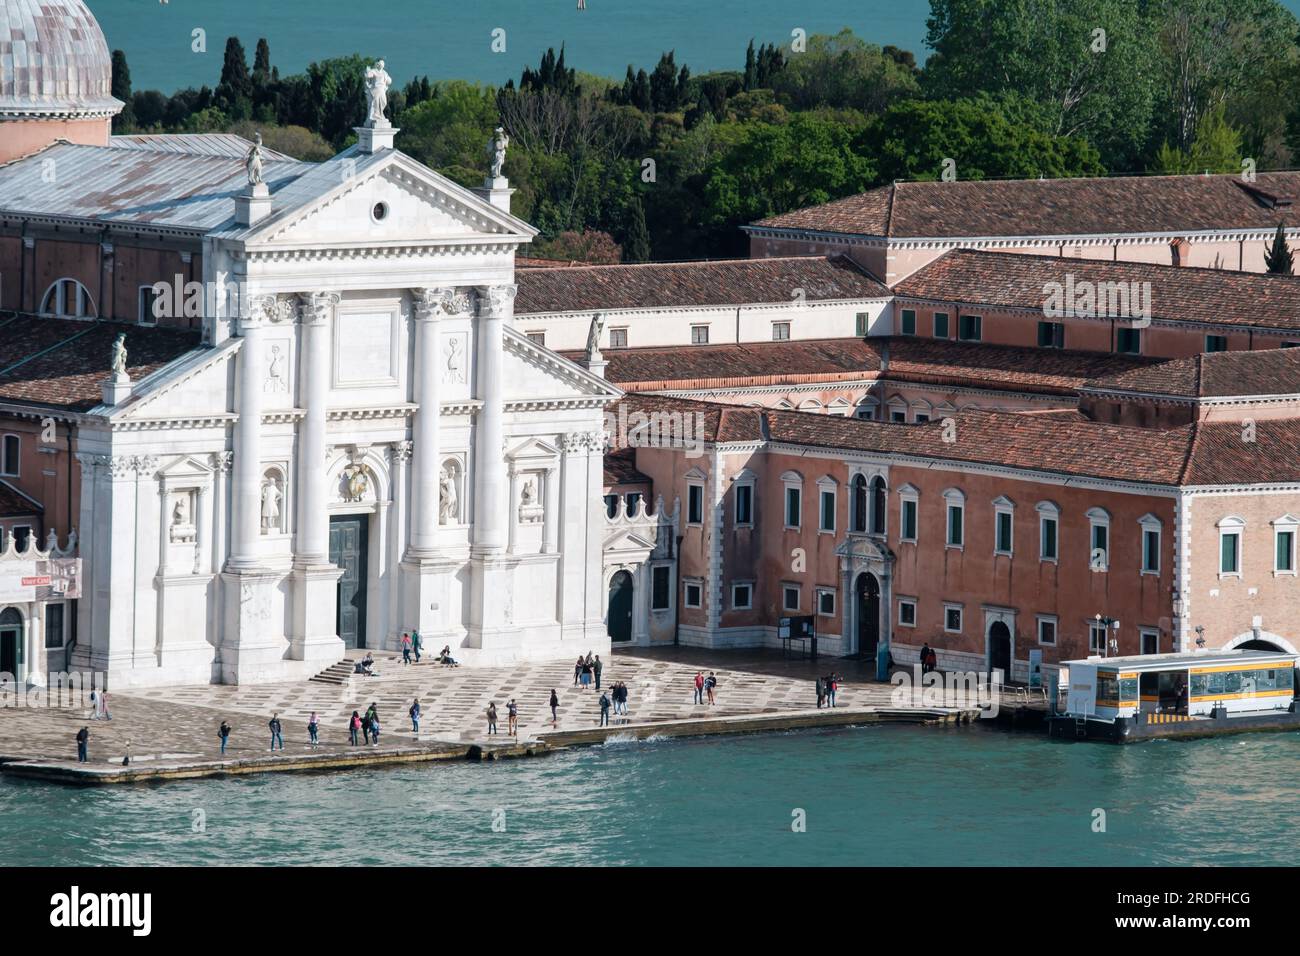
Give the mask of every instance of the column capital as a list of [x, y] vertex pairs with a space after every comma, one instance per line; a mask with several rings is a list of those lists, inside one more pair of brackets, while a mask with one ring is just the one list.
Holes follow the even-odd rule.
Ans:
[[469, 314], [470, 310], [470, 297], [468, 292], [459, 290], [454, 287], [425, 287], [412, 290], [416, 318], [422, 321], [435, 321], [445, 316]]
[[478, 287], [478, 314], [482, 317], [504, 317], [512, 313], [513, 302], [517, 292], [517, 284], [501, 284]]
[[332, 313], [341, 300], [341, 296], [334, 292], [317, 291], [298, 294], [299, 312], [301, 324], [308, 326], [322, 326], [328, 323]]
[[392, 447], [392, 454], [394, 461], [401, 462], [406, 462], [410, 460], [412, 456], [414, 448], [414, 443], [410, 440], [403, 440], [395, 443]]

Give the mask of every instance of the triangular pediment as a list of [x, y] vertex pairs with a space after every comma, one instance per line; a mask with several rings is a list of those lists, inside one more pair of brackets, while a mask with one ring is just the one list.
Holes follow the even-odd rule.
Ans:
[[621, 529], [605, 537], [602, 547], [602, 553], [621, 555], [648, 553], [656, 547], [655, 542], [634, 531], [626, 529]]
[[504, 376], [507, 403], [583, 399], [602, 403], [620, 398], [623, 392], [615, 386], [573, 362], [531, 341], [525, 335], [508, 326], [505, 337]]
[[375, 155], [361, 154], [353, 148], [320, 165], [274, 195], [271, 217], [238, 236], [248, 245], [302, 247], [347, 245], [448, 244], [497, 240], [506, 243], [529, 242], [537, 230], [474, 193], [397, 150], [387, 150]]

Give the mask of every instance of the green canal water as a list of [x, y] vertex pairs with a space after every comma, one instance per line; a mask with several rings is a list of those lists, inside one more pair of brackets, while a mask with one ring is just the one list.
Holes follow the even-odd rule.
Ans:
[[[1300, 734], [1250, 735], [1199, 741], [1160, 741], [1125, 747], [1054, 742], [1035, 735], [968, 729], [880, 727], [714, 739], [614, 743], [528, 760], [186, 782], [128, 788], [72, 789], [0, 778], [0, 865], [216, 864], [801, 865], [1165, 865], [1290, 864], [1295, 857], [1294, 820], [1300, 801]], [[1094, 832], [1095, 810], [1105, 810], [1105, 833]], [[791, 828], [800, 810], [807, 830]]]

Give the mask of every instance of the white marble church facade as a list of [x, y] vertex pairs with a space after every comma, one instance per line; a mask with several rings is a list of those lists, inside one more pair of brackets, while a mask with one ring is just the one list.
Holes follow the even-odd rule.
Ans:
[[485, 664], [609, 651], [602, 607], [602, 412], [618, 392], [597, 376], [532, 343], [513, 328], [513, 254], [535, 231], [510, 214], [504, 179], [477, 191], [464, 190], [392, 148], [392, 131], [362, 130], [361, 143], [272, 194], [251, 187], [236, 202], [237, 218], [204, 238], [204, 285], [221, 291], [204, 319], [204, 347], [136, 382], [105, 382], [105, 403], [79, 425], [81, 555], [86, 569], [72, 666], [107, 672], [110, 686], [284, 680], [314, 674], [343, 657], [346, 645], [397, 649], [403, 631], [419, 629], [427, 653], [449, 644], [462, 662]]

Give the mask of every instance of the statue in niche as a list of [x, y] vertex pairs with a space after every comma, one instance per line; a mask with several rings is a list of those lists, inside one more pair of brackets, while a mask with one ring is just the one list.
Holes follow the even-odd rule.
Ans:
[[284, 392], [288, 390], [288, 382], [284, 375], [285, 361], [281, 347], [273, 344], [268, 365], [267, 377], [264, 389], [275, 392]]
[[542, 508], [538, 500], [535, 479], [530, 478], [525, 481], [521, 490], [519, 513], [519, 520], [524, 523], [534, 523], [542, 520]]
[[280, 518], [280, 504], [282, 500], [282, 494], [278, 482], [275, 478], [268, 475], [264, 480], [261, 493], [261, 515], [262, 533], [267, 534], [279, 529]]
[[459, 336], [449, 338], [445, 347], [445, 360], [446, 368], [443, 381], [447, 383], [464, 383], [465, 379], [463, 365], [462, 345]]
[[174, 542], [187, 542], [196, 540], [196, 530], [190, 515], [190, 497], [188, 493], [181, 493], [176, 496], [172, 510], [170, 528], [170, 539]]
[[364, 76], [368, 102], [368, 124], [373, 127], [385, 127], [390, 124], [385, 114], [388, 103], [388, 90], [393, 80], [385, 69], [385, 61], [380, 58], [374, 66], [366, 69]]
[[440, 493], [439, 524], [458, 524], [459, 508], [456, 475], [456, 468], [452, 465], [447, 465], [441, 469], [439, 487]]

